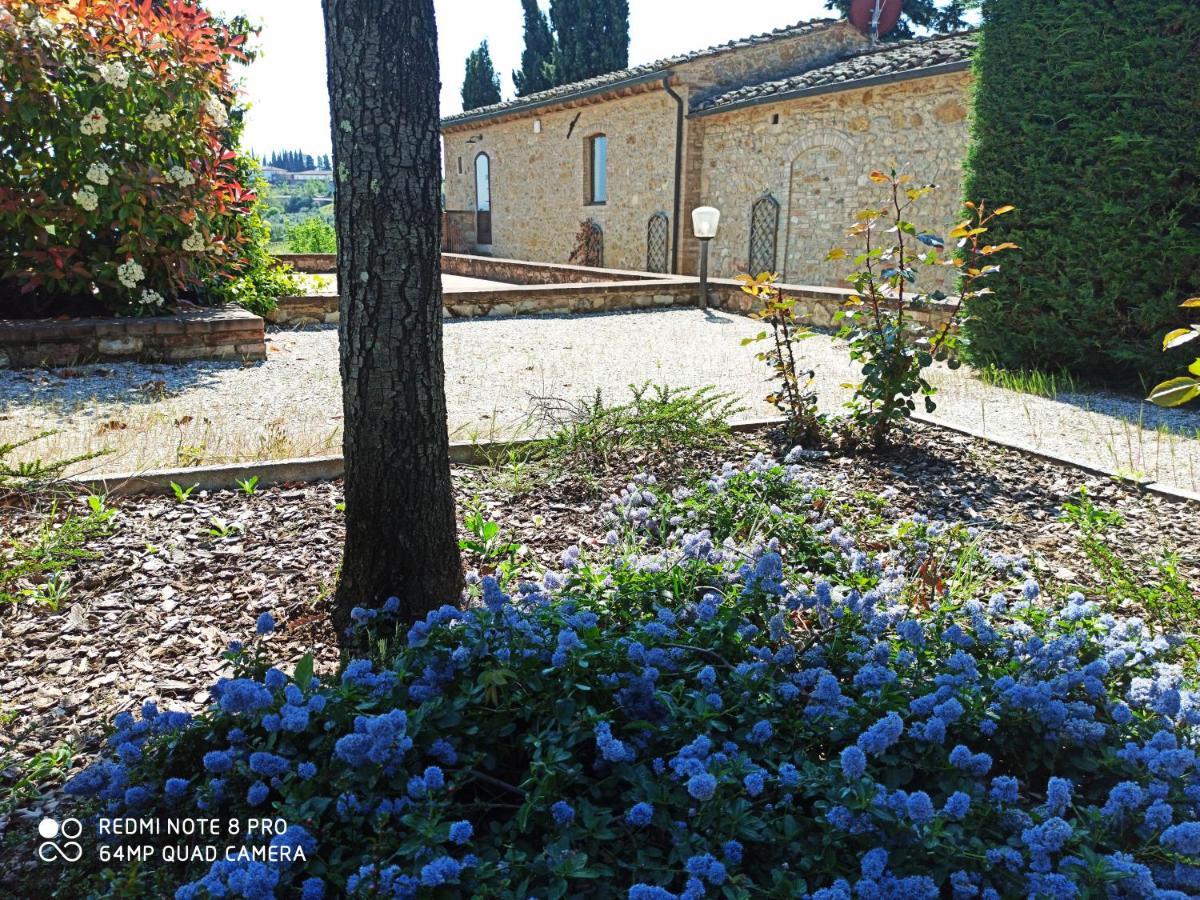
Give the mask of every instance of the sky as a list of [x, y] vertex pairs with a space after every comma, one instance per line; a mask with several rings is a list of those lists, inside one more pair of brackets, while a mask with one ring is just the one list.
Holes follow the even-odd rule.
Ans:
[[[220, 15], [243, 14], [262, 26], [259, 59], [241, 73], [247, 99], [252, 104], [243, 144], [261, 155], [276, 149], [295, 148], [316, 155], [330, 152], [323, 21], [320, 0], [208, 0], [206, 7]], [[796, 23], [801, 20], [828, 16], [821, 0], [630, 0], [630, 65], [636, 65]], [[519, 66], [523, 43], [523, 16], [519, 0], [436, 0], [442, 80], [442, 113], [451, 114], [461, 110], [460, 92], [465, 58], [484, 38], [488, 40], [505, 100], [515, 95], [510, 73]], [[541, 0], [546, 10], [550, 0]]]

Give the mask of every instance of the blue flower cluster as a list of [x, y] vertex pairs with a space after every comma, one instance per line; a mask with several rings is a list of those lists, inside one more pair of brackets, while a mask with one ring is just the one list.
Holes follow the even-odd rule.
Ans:
[[111, 813], [281, 816], [294, 826], [268, 843], [301, 851], [310, 862], [224, 862], [185, 872], [148, 869], [145, 878], [181, 878], [178, 897], [361, 896], [587, 893], [599, 882], [641, 900], [753, 895], [821, 898], [1182, 897], [1200, 893], [1200, 696], [1179, 663], [1178, 640], [1076, 594], [1057, 601], [1018, 556], [986, 555], [986, 579], [932, 593], [922, 568], [976, 554], [976, 534], [918, 516], [865, 534], [833, 518], [818, 481], [802, 468], [759, 458], [671, 494], [642, 477], [611, 498], [604, 511], [608, 536], [563, 554], [563, 569], [527, 583], [472, 577], [466, 607], [440, 607], [409, 627], [398, 625], [399, 602], [352, 616], [378, 654], [350, 661], [326, 683], [300, 668], [292, 677], [245, 653], [235, 677], [217, 683], [210, 708], [194, 720], [152, 708], [118, 717], [107, 755], [70, 781], [67, 790]]

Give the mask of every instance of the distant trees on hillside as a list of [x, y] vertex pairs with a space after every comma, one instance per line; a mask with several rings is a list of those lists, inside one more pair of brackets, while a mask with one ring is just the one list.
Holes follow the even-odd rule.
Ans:
[[260, 158], [261, 164], [293, 172], [298, 172], [316, 169], [325, 170], [331, 170], [331, 160], [329, 155], [319, 155], [315, 157], [311, 154], [307, 154], [299, 150], [281, 150]]

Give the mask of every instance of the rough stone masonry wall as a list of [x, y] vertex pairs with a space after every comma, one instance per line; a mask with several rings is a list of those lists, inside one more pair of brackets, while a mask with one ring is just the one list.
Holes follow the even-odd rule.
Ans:
[[[873, 88], [842, 91], [747, 108], [690, 120], [704, 158], [692, 161], [699, 170], [698, 201], [722, 209], [721, 229], [710, 250], [710, 266], [716, 275], [733, 278], [748, 268], [751, 205], [768, 191], [782, 205], [776, 242], [777, 265], [783, 281], [802, 284], [843, 286], [852, 266], [846, 261], [826, 262], [827, 251], [836, 246], [851, 246], [845, 232], [858, 210], [880, 204], [883, 194], [867, 177], [870, 170], [895, 167], [921, 181], [940, 185], [911, 215], [920, 228], [943, 232], [962, 219], [962, 165], [968, 141], [967, 114], [971, 74], [965, 72], [913, 79]], [[951, 290], [953, 283], [946, 277], [920, 281], [920, 288]]]
[[[676, 104], [663, 90], [655, 89], [645, 93], [493, 123], [475, 123], [445, 134], [445, 188], [447, 209], [470, 210], [475, 209], [475, 159], [483, 151], [489, 155], [491, 170], [492, 255], [501, 257], [563, 263], [568, 262], [581, 221], [594, 218], [604, 230], [604, 267], [644, 271], [646, 267], [646, 228], [651, 216], [660, 211], [672, 216], [675, 150]], [[608, 136], [607, 204], [591, 206], [587, 201], [587, 139], [600, 132]], [[540, 122], [541, 133], [534, 132], [534, 122]]]
[[147, 361], [182, 362], [205, 359], [232, 360], [263, 360], [266, 356], [263, 319], [240, 308], [232, 307], [153, 318], [110, 318], [63, 320], [0, 320], [0, 367], [62, 366], [102, 361], [138, 360]]
[[825, 63], [854, 50], [868, 46], [868, 38], [847, 22], [842, 22], [790, 38], [765, 41], [728, 52], [708, 55], [675, 67], [675, 71], [688, 86], [694, 100], [715, 93], [722, 93], [744, 85], [784, 78]]

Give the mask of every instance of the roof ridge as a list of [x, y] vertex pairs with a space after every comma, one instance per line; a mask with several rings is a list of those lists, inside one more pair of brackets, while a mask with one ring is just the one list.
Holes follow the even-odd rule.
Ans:
[[[973, 44], [980, 29], [965, 29], [959, 31], [929, 35], [853, 50], [822, 64], [792, 75], [745, 85], [703, 98], [691, 108], [691, 113], [708, 113], [724, 107], [745, 105], [750, 102], [765, 101], [793, 92], [853, 86], [856, 82], [921, 71], [944, 65], [960, 65], [970, 59], [970, 54], [963, 48], [951, 47], [950, 53], [953, 58], [936, 60], [932, 65], [920, 63], [928, 61], [919, 56], [905, 66], [905, 51], [924, 49], [946, 42], [961, 42], [969, 38]], [[899, 57], [899, 64], [893, 67], [864, 72], [860, 66], [874, 59], [889, 61]]]
[[799, 21], [794, 24], [732, 40], [727, 42], [633, 66], [558, 86], [527, 95], [443, 117], [442, 124], [451, 124], [464, 119], [517, 110], [549, 100], [564, 99], [578, 93], [610, 83], [615, 83], [634, 77], [644, 76], [668, 70], [674, 66], [741, 49], [748, 43], [766, 43], [846, 23], [846, 19], [826, 17]]

